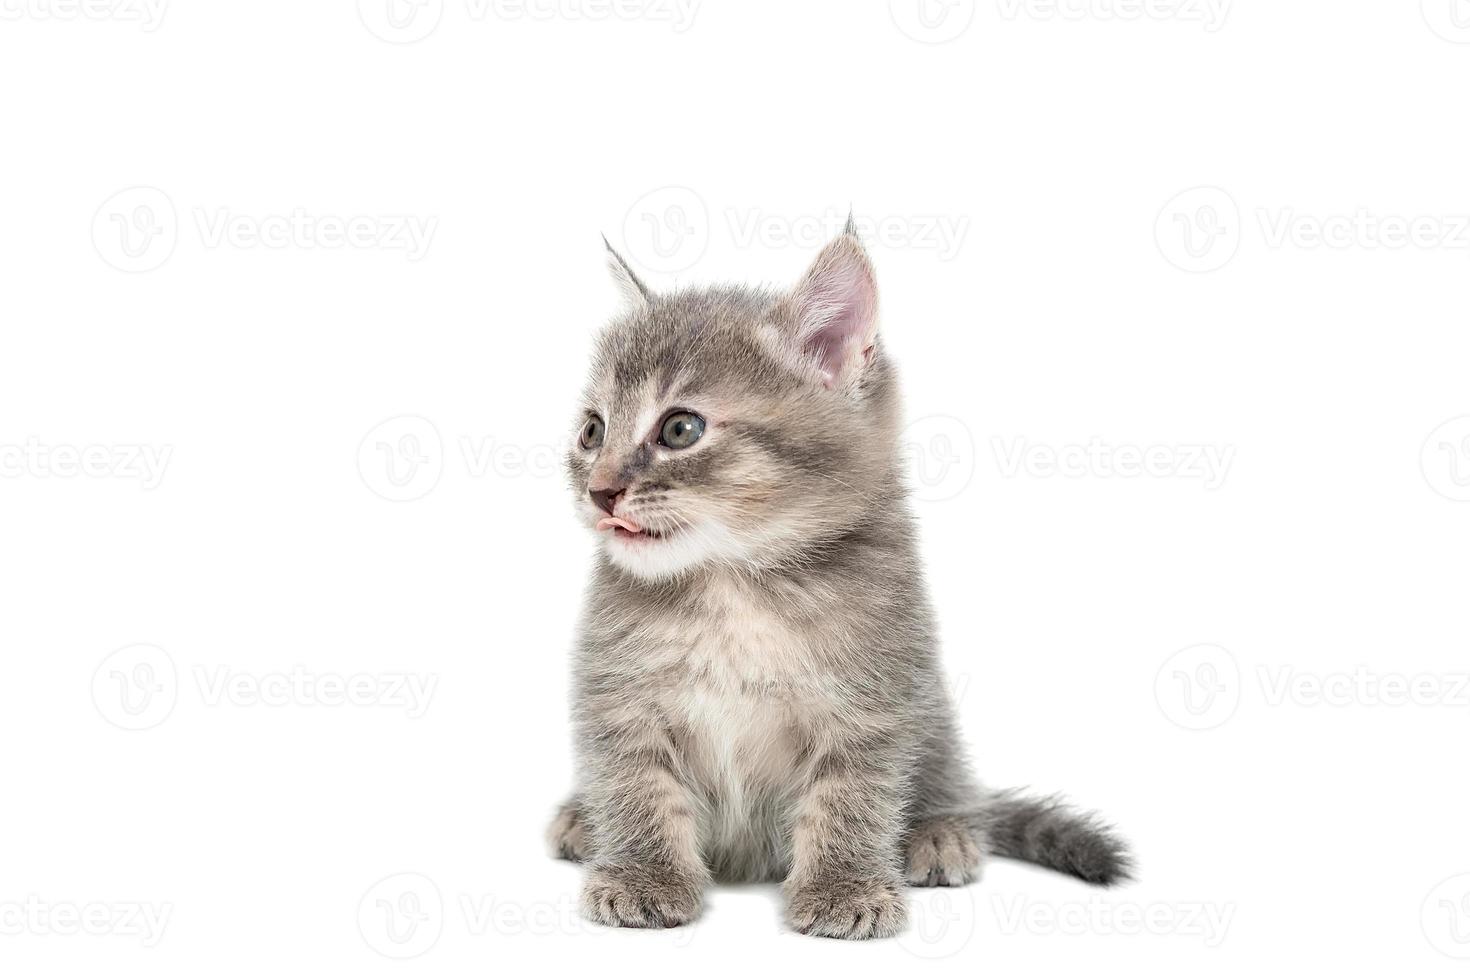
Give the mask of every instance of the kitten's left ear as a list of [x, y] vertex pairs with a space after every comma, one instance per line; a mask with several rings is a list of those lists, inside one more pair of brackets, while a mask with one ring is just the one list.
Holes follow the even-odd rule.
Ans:
[[604, 234], [603, 239], [608, 255], [608, 268], [614, 280], [630, 309], [634, 311], [639, 311], [647, 307], [652, 302], [652, 293], [637, 276], [626, 261], [613, 247]]
[[823, 249], [786, 301], [804, 358], [817, 369], [826, 388], [839, 388], [856, 379], [871, 360], [876, 342], [877, 324], [877, 295], [875, 273], [850, 218], [847, 229]]

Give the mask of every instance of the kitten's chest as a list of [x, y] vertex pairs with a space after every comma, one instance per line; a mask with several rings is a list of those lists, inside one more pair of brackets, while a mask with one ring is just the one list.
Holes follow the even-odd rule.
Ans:
[[737, 596], [722, 596], [701, 606], [699, 614], [686, 623], [673, 683], [665, 693], [665, 707], [680, 736], [686, 766], [698, 781], [727, 798], [785, 792], [798, 780], [804, 735], [819, 712], [822, 686], [810, 639], [772, 608]]

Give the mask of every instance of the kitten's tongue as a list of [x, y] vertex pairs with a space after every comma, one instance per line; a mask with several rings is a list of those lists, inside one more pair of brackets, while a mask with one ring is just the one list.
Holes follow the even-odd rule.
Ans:
[[609, 516], [599, 520], [596, 526], [596, 530], [601, 531], [621, 528], [632, 534], [641, 533], [643, 529], [637, 522], [621, 517]]

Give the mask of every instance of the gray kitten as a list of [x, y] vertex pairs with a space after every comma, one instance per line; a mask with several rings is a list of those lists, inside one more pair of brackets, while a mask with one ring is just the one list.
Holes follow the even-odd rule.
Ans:
[[581, 519], [601, 537], [574, 658], [576, 790], [548, 831], [556, 855], [587, 862], [583, 914], [609, 926], [674, 926], [694, 919], [710, 880], [782, 881], [790, 927], [804, 933], [854, 939], [894, 935], [905, 922], [900, 886], [959, 886], [975, 880], [987, 853], [1026, 860], [1104, 885], [1128, 876], [1126, 846], [1096, 819], [1051, 800], [980, 789], [969, 774], [937, 655], [935, 626], [925, 593], [899, 457], [900, 410], [894, 366], [877, 337], [877, 283], [851, 222], [789, 293], [727, 286], [654, 295], [610, 247], [610, 266], [631, 307], [601, 335], [567, 465]]

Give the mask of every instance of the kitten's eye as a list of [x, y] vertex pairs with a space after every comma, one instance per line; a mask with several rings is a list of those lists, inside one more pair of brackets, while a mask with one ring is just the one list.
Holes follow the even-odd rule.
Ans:
[[602, 419], [596, 415], [592, 415], [587, 419], [580, 433], [579, 442], [583, 449], [595, 449], [602, 445], [605, 432], [605, 425]]
[[700, 417], [690, 412], [677, 412], [669, 415], [664, 421], [660, 433], [659, 443], [671, 449], [682, 449], [691, 446], [701, 438], [705, 428], [705, 421]]

